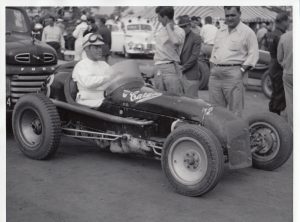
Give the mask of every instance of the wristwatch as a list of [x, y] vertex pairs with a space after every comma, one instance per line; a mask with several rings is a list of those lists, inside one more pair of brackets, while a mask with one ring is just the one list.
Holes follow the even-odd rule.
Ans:
[[242, 66], [240, 69], [242, 72], [243, 73], [246, 71]]

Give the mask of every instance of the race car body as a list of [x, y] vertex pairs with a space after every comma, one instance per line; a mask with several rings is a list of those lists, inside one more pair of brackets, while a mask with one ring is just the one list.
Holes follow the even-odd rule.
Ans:
[[[164, 173], [175, 190], [183, 195], [192, 196], [202, 195], [215, 187], [223, 174], [224, 164], [228, 164], [229, 168], [234, 169], [252, 166], [268, 170], [276, 169], [285, 162], [291, 153], [292, 145], [289, 141], [291, 134], [286, 124], [276, 117], [265, 121], [257, 119], [267, 115], [257, 115], [246, 120], [237, 117], [224, 108], [216, 107], [200, 99], [192, 99], [162, 92], [146, 86], [135, 61], [124, 61], [111, 66], [119, 75], [105, 91], [105, 98], [100, 107], [91, 108], [80, 105], [75, 102], [77, 93], [76, 84], [72, 81], [71, 74], [67, 69], [58, 69], [53, 80], [49, 81], [45, 90], [49, 98], [41, 94], [23, 97], [17, 105], [14, 115], [14, 132], [22, 151], [28, 156], [35, 159], [43, 159], [51, 157], [55, 152], [58, 146], [61, 133], [67, 136], [94, 141], [99, 147], [109, 149], [113, 152], [122, 153], [137, 153], [160, 159]], [[281, 135], [285, 131], [290, 134]]]

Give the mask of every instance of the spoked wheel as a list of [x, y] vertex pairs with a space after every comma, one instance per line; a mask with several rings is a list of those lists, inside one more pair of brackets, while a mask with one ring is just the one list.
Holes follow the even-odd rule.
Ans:
[[199, 90], [204, 90], [208, 88], [208, 85], [210, 73], [210, 69], [207, 62], [206, 61], [198, 60], [200, 76], [199, 81]]
[[19, 129], [20, 137], [21, 135], [23, 141], [29, 148], [33, 150], [37, 148], [37, 145], [41, 144], [42, 138], [42, 134], [44, 126], [42, 124], [40, 117], [37, 112], [31, 109], [25, 109], [19, 119]]
[[263, 74], [262, 78], [261, 83], [262, 90], [264, 94], [267, 98], [271, 98], [272, 92], [273, 91], [272, 87], [272, 83], [269, 75], [269, 71], [267, 71]]
[[208, 130], [199, 126], [185, 125], [177, 128], [169, 135], [164, 145], [162, 156], [162, 167], [165, 174], [172, 186], [179, 193], [188, 196], [200, 196], [214, 188], [218, 182], [222, 175], [224, 167], [224, 162], [222, 149], [220, 144], [216, 137]]
[[21, 151], [27, 156], [33, 159], [46, 159], [52, 156], [56, 151], [60, 140], [61, 134], [60, 119], [55, 106], [46, 96], [39, 94], [29, 94], [20, 98], [15, 107], [13, 114], [13, 129], [14, 135], [17, 141], [20, 145]]
[[279, 116], [275, 114], [271, 113], [263, 113], [261, 114], [257, 114], [249, 117], [250, 132], [250, 139], [252, 155], [253, 165], [254, 167], [265, 170], [273, 170], [279, 167], [285, 163], [288, 159], [292, 152], [293, 142], [293, 138], [291, 130], [285, 120]]

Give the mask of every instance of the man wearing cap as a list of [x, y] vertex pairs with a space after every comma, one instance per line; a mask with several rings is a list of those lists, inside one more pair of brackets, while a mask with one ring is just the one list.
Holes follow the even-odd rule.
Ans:
[[154, 84], [156, 88], [160, 90], [165, 91], [179, 95], [183, 95], [183, 88], [182, 84], [181, 79], [182, 74], [180, 64], [180, 55], [184, 42], [185, 34], [184, 30], [175, 24], [173, 19], [174, 15], [174, 8], [170, 6], [160, 6], [156, 7], [155, 11], [158, 16], [158, 21], [162, 24], [162, 28], [157, 32], [155, 37], [156, 45], [156, 51], [154, 57], [154, 61], [157, 72], [154, 77]]
[[182, 79], [184, 90], [184, 95], [188, 97], [194, 98], [198, 98], [199, 80], [199, 76], [200, 76], [198, 63], [198, 59], [200, 51], [201, 45], [201, 37], [193, 32], [191, 30], [191, 22], [188, 15], [184, 15], [179, 18], [178, 22], [178, 26], [184, 29], [185, 33], [185, 39], [183, 48], [180, 56], [183, 76]]
[[289, 18], [288, 14], [284, 13], [279, 13], [275, 20], [275, 30], [268, 35], [267, 42], [268, 49], [270, 52], [271, 60], [269, 64], [269, 74], [271, 81], [273, 90], [269, 104], [269, 111], [279, 114], [285, 109], [286, 105], [284, 90], [283, 81], [282, 82], [283, 71], [282, 67], [279, 63], [277, 59], [277, 49], [280, 37], [284, 33], [285, 33], [289, 26]]
[[56, 51], [58, 55], [60, 55], [60, 51], [65, 49], [65, 42], [63, 36], [63, 34], [61, 30], [58, 26], [54, 25], [55, 19], [53, 16], [50, 16], [48, 20], [49, 24], [49, 25], [44, 28], [42, 35], [42, 41], [53, 47]]
[[104, 53], [105, 61], [108, 62], [108, 57], [109, 59], [110, 52], [112, 41], [111, 30], [108, 29], [105, 24], [106, 24], [106, 19], [104, 17], [100, 17], [98, 21], [98, 31], [97, 33], [101, 35], [103, 38], [105, 44], [104, 49]]
[[200, 36], [201, 30], [201, 26], [202, 26], [201, 22], [201, 18], [200, 17], [192, 16], [191, 19], [191, 28], [192, 32], [194, 32], [196, 34]]
[[74, 60], [77, 61], [81, 60], [82, 56], [83, 48], [82, 49], [83, 39], [83, 34], [88, 28], [87, 19], [86, 15], [82, 15], [81, 18], [81, 23], [77, 25], [75, 29], [72, 34], [75, 39], [76, 37], [75, 46], [75, 55]]
[[255, 65], [258, 60], [259, 55], [257, 38], [254, 32], [246, 25], [240, 21], [241, 13], [239, 6], [224, 6], [225, 16], [225, 21], [226, 25], [217, 31], [215, 41], [210, 60], [211, 64], [211, 73], [209, 81], [209, 99], [212, 104], [217, 106], [228, 107], [235, 115], [240, 116], [242, 115], [242, 111], [244, 107], [244, 82], [247, 77], [247, 70]]
[[77, 83], [78, 91], [76, 99], [77, 103], [91, 107], [99, 107], [104, 99], [104, 91], [106, 88], [114, 78], [116, 74], [113, 73], [110, 67], [103, 59], [102, 48], [104, 44], [102, 37], [99, 34], [89, 33], [83, 37], [83, 48], [87, 56], [77, 63], [73, 71], [72, 76], [73, 80]]

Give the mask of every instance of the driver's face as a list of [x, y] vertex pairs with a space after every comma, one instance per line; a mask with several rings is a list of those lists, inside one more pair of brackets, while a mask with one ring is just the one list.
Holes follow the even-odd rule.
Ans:
[[225, 9], [225, 21], [229, 28], [233, 29], [234, 28], [238, 25], [240, 21], [240, 17], [241, 15], [237, 10], [235, 7], [231, 7], [230, 9]]
[[103, 59], [103, 54], [102, 45], [89, 45], [87, 51], [87, 55], [90, 59], [94, 61], [98, 61]]

